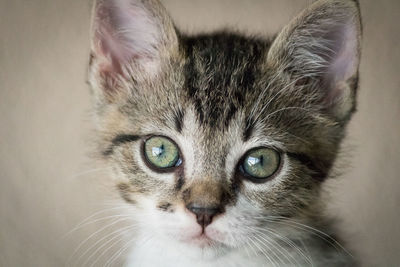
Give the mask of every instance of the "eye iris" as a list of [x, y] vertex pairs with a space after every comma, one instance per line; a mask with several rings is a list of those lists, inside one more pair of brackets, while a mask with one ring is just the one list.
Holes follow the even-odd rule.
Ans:
[[266, 148], [259, 148], [252, 151], [248, 154], [244, 160], [243, 164], [243, 168], [246, 173], [251, 176], [257, 178], [266, 178], [270, 176], [275, 173], [279, 166], [280, 157], [278, 153], [274, 150]]
[[149, 162], [157, 167], [162, 168], [166, 168], [176, 166], [179, 159], [179, 154], [178, 149], [175, 144], [166, 138], [162, 137], [152, 137], [146, 141], [145, 146], [145, 155]]

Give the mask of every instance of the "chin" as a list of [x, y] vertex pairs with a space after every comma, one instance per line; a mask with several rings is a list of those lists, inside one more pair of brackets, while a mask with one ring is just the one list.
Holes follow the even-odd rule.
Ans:
[[[126, 266], [141, 266], [145, 267], [156, 266], [194, 266], [198, 263], [201, 267], [204, 263], [218, 261], [220, 258], [229, 253], [230, 248], [224, 244], [203, 235], [195, 237], [186, 237], [186, 238], [169, 235], [158, 235], [149, 240], [146, 238], [139, 238], [127, 257]], [[170, 265], [173, 261], [174, 265]], [[142, 236], [149, 236], [145, 234]]]
[[194, 235], [177, 238], [173, 236], [166, 237], [166, 246], [171, 246], [172, 243], [176, 250], [184, 254], [185, 256], [194, 260], [214, 260], [228, 253], [231, 249], [228, 245], [218, 240], [213, 235], [207, 232], [212, 232], [214, 231], [204, 231]]

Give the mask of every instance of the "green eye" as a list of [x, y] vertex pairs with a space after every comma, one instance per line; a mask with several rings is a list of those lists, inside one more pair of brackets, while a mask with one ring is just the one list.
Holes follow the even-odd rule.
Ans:
[[245, 157], [242, 164], [241, 168], [244, 173], [250, 176], [255, 179], [264, 179], [269, 177], [275, 173], [278, 169], [280, 164], [280, 156], [278, 152], [272, 149], [266, 148], [257, 148], [250, 151]]
[[179, 150], [175, 143], [168, 138], [159, 136], [155, 136], [150, 138], [145, 142], [144, 147], [144, 153], [146, 158], [150, 164], [158, 168], [168, 168], [178, 166], [182, 163], [182, 160], [180, 159]]

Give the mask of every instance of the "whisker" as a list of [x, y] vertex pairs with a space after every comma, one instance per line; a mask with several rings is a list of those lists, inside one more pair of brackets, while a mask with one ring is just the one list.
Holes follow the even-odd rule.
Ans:
[[108, 259], [104, 265], [105, 267], [110, 266], [111, 266], [114, 261], [126, 250], [130, 247], [131, 243], [136, 240], [133, 237], [131, 240], [127, 242], [118, 250]]
[[115, 236], [111, 238], [100, 246], [93, 252], [91, 254], [82, 265], [83, 266], [85, 266], [96, 253], [105, 246], [109, 243], [117, 238], [123, 234], [136, 227], [134, 224], [134, 226], [130, 225], [132, 226], [128, 226], [121, 229], [116, 230], [106, 235], [90, 246], [77, 260], [78, 263], [81, 258], [82, 258], [91, 250], [96, 247], [99, 243], [111, 236], [115, 235]]
[[105, 209], [98, 211], [86, 218], [78, 224], [72, 229], [66, 233], [60, 238], [63, 239], [64, 239], [69, 235], [75, 231], [85, 226], [82, 225], [84, 225], [91, 224], [86, 222], [90, 220], [90, 219], [100, 214], [114, 210], [118, 209], [122, 209], [125, 207], [112, 207], [114, 208]]
[[257, 256], [257, 253], [255, 249], [251, 243], [249, 242], [253, 242], [252, 243], [254, 242], [250, 240], [252, 239], [248, 239], [247, 242], [247, 243], [249, 246], [249, 247], [253, 253], [254, 256]]
[[[100, 254], [98, 258], [92, 265], [93, 267], [94, 265], [98, 260], [101, 257], [114, 246], [120, 242], [123, 241], [123, 238], [120, 238]], [[137, 229], [137, 228], [136, 224], [135, 226], [126, 230], [122, 233], [121, 232], [120, 236], [127, 234], [125, 233], [131, 233], [133, 229]]]
[[[103, 250], [103, 251], [98, 257], [92, 264], [91, 266], [94, 266], [97, 261], [108, 251], [117, 244], [123, 240], [123, 238], [118, 238], [117, 240], [110, 245], [107, 249]], [[125, 235], [135, 229], [137, 229], [137, 225], [133, 226], [132, 227], [125, 230], [119, 234], [119, 237], [123, 237], [123, 235]]]
[[[249, 229], [249, 230], [254, 233], [252, 233], [254, 238], [258, 238], [255, 235], [256, 232], [259, 232], [253, 227], [247, 226], [243, 226], [248, 229]], [[258, 237], [265, 241], [266, 242], [271, 246], [274, 248], [276, 248], [273, 244], [262, 236]], [[270, 250], [278, 260], [279, 260], [283, 263], [284, 263], [281, 258], [277, 255], [273, 249], [270, 249]], [[262, 234], [260, 231], [258, 234]], [[261, 243], [264, 245], [262, 242]]]
[[243, 246], [246, 251], [247, 254], [249, 259], [251, 258], [251, 256], [248, 250], [247, 246], [249, 245], [249, 241], [247, 240], [244, 245], [245, 246]]
[[[271, 242], [270, 242], [265, 239], [261, 239], [262, 238], [254, 235], [253, 237], [259, 242], [261, 246], [265, 246], [263, 247], [267, 249], [273, 254], [272, 256], [276, 259], [283, 263], [284, 265], [284, 263], [281, 258], [277, 255], [273, 248], [275, 248], [275, 246], [273, 246]], [[266, 242], [270, 245], [268, 247], [267, 245], [263, 243], [265, 242]], [[274, 264], [275, 266], [275, 262], [274, 260]], [[264, 242], [262, 241], [264, 240]], [[270, 246], [272, 247], [269, 247]]]
[[313, 227], [290, 219], [286, 217], [280, 216], [268, 216], [268, 218], [262, 217], [258, 217], [258, 219], [262, 219], [272, 223], [277, 223], [293, 227], [297, 229], [299, 229], [317, 236], [331, 245], [337, 250], [341, 249], [346, 253], [353, 258], [355, 257], [349, 252], [335, 239], [328, 234], [320, 230]]
[[[135, 238], [133, 238], [129, 241], [119, 250], [106, 262], [104, 266], [106, 267], [111, 266], [112, 263], [123, 253], [128, 249], [129, 249], [131, 245], [135, 240], [136, 242]], [[148, 242], [154, 238], [153, 236], [149, 235], [147, 239], [143, 241], [142, 245], [143, 245]]]
[[130, 216], [126, 215], [110, 215], [112, 216], [108, 216], [101, 218], [91, 221], [88, 222], [75, 229], [74, 230], [74, 231], [79, 230], [79, 229], [91, 224], [101, 221], [108, 220], [106, 219], [120, 218], [127, 217], [127, 218]]
[[338, 241], [329, 235], [320, 230], [310, 226], [297, 222], [290, 220], [286, 220], [288, 221], [281, 221], [277, 223], [285, 224], [286, 223], [290, 225], [290, 223], [296, 225], [292, 227], [294, 227], [299, 229], [303, 229], [305, 231], [315, 235], [327, 242], [337, 249], [341, 249], [351, 256], [352, 257], [353, 257]]
[[[284, 236], [279, 234], [271, 229], [269, 229], [259, 228], [259, 230], [268, 232], [274, 235], [290, 246], [292, 248], [296, 250], [312, 267], [313, 265], [310, 256], [306, 256], [302, 250], [292, 241], [288, 238]], [[298, 263], [296, 259], [294, 260]]]
[[74, 251], [70, 257], [69, 257], [68, 261], [69, 263], [72, 259], [83, 245], [87, 243], [87, 242], [95, 236], [111, 226], [119, 222], [124, 221], [130, 219], [128, 218], [123, 218], [112, 222], [106, 225], [89, 236], [89, 237], [82, 241]]
[[[256, 242], [255, 242], [251, 239], [248, 240], [254, 244], [254, 245], [258, 250], [259, 251], [266, 257], [273, 266], [276, 266], [275, 262], [273, 261], [272, 260], [263, 249], [258, 246]], [[257, 255], [256, 251], [255, 254], [256, 255]]]
[[[292, 260], [282, 251], [286, 251], [289, 256], [295, 261], [297, 262], [295, 263], [298, 263], [296, 259], [295, 260], [294, 256], [289, 253], [289, 251], [288, 251], [283, 247], [278, 243], [280, 242], [275, 241], [275, 242], [278, 247], [278, 251], [289, 261], [287, 262], [293, 263]], [[256, 229], [253, 229], [261, 235], [260, 239], [261, 237], [262, 239], [262, 236], [268, 237], [268, 235], [267, 234], [260, 231]], [[282, 250], [279, 250], [279, 249], [280, 248]], [[273, 240], [272, 237], [271, 240]]]

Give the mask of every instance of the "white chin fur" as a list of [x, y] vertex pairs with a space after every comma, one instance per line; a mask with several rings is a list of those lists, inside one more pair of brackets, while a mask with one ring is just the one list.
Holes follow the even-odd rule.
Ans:
[[[196, 267], [243, 266], [250, 267], [265, 266], [265, 259], [254, 257], [250, 259], [245, 251], [231, 251], [227, 253], [218, 249], [212, 249], [210, 248], [203, 250], [198, 247], [194, 247], [181, 245], [175, 242], [168, 242], [168, 240], [159, 239], [145, 242], [138, 242], [137, 245], [132, 250], [127, 259], [125, 266], [132, 267], [154, 267], [158, 266], [169, 267]], [[221, 257], [216, 255], [222, 253]]]

